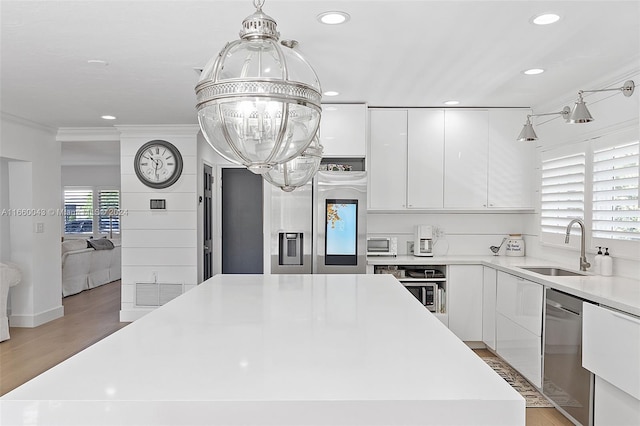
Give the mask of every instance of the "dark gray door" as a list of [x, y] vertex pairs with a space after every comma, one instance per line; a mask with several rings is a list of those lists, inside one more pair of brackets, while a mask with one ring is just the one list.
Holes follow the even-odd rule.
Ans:
[[203, 281], [213, 276], [213, 258], [212, 245], [213, 245], [212, 234], [212, 167], [204, 164], [204, 173], [203, 180], [204, 184], [203, 201], [203, 260]]
[[223, 168], [222, 176], [222, 273], [229, 274], [239, 274], [244, 273], [263, 274], [263, 186], [262, 177], [251, 172], [244, 168]]

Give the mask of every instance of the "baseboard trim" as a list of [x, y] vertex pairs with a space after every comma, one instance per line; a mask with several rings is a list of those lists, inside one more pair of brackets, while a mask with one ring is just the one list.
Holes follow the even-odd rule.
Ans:
[[9, 322], [11, 327], [34, 328], [64, 316], [64, 306], [60, 306], [55, 308], [32, 315], [10, 315]]
[[142, 317], [158, 308], [150, 308], [148, 309], [122, 310], [120, 312], [120, 322], [132, 322]]

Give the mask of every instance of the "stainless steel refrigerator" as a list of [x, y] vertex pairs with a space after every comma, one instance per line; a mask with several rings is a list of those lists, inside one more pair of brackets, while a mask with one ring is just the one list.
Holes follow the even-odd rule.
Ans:
[[366, 237], [367, 179], [366, 172], [338, 171], [319, 171], [311, 183], [288, 193], [273, 186], [271, 192], [271, 241], [270, 246], [271, 272], [275, 274], [323, 274], [366, 273]]

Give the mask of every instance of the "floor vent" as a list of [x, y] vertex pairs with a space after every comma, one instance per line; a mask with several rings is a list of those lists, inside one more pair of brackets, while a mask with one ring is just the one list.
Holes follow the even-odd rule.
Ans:
[[161, 306], [182, 294], [184, 290], [184, 285], [175, 283], [136, 283], [136, 306], [145, 307]]

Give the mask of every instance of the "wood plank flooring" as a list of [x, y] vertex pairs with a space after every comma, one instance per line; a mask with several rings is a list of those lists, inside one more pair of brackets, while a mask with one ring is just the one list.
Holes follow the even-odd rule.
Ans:
[[63, 317], [34, 328], [10, 328], [10, 339], [0, 343], [0, 396], [6, 393], [128, 324], [119, 322], [119, 313], [121, 304], [120, 281], [111, 283], [64, 298], [63, 303], [65, 315]]
[[[11, 339], [0, 343], [0, 396], [6, 393], [128, 324], [119, 322], [120, 300], [120, 280], [64, 299], [65, 316], [36, 328], [10, 328]], [[526, 408], [526, 426], [569, 426], [573, 424], [554, 408]], [[473, 351], [480, 356], [494, 356], [490, 351], [479, 349]]]

